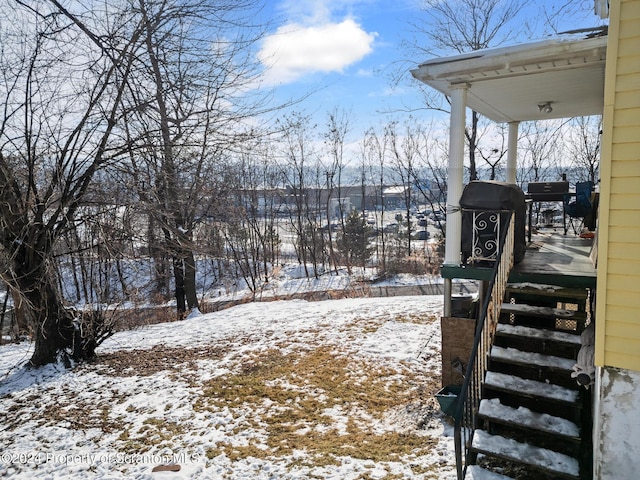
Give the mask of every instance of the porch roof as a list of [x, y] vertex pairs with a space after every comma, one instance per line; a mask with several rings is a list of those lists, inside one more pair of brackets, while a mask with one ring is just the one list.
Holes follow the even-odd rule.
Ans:
[[[560, 38], [507, 47], [480, 50], [455, 56], [431, 59], [410, 72], [414, 77], [448, 96], [456, 85], [464, 84], [468, 85], [467, 106], [495, 122], [515, 122], [602, 114], [607, 36], [601, 33], [597, 35], [574, 34]], [[552, 111], [546, 112], [539, 106], [549, 102]]]

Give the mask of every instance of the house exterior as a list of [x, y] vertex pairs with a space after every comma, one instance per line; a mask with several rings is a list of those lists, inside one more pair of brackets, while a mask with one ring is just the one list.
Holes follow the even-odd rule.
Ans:
[[595, 359], [597, 374], [594, 396], [594, 478], [611, 479], [636, 478], [640, 469], [640, 376], [640, 0], [612, 0], [609, 6], [609, 27], [604, 88], [604, 98], [598, 243], [596, 330]]
[[488, 118], [509, 125], [509, 146], [506, 182], [515, 183], [519, 123], [523, 121], [591, 115], [603, 115], [603, 129], [601, 137], [600, 194], [597, 235], [597, 285], [595, 291], [595, 357], [596, 377], [593, 390], [593, 477], [600, 479], [635, 479], [640, 469], [640, 307], [640, 0], [595, 0], [595, 11], [603, 17], [609, 16], [609, 26], [599, 34], [551, 40], [429, 60], [412, 71], [413, 76], [448, 96], [451, 104], [445, 259], [442, 270], [445, 281], [444, 317], [451, 316], [451, 278], [466, 278], [460, 266], [461, 224], [460, 198], [463, 188], [464, 133], [467, 108], [471, 108]]

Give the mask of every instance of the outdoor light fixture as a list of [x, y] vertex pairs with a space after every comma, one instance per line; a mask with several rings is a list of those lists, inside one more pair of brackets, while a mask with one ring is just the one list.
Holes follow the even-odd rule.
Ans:
[[539, 110], [544, 113], [550, 113], [554, 110], [553, 109], [551, 105], [552, 102], [546, 102], [542, 103], [539, 103], [538, 106]]

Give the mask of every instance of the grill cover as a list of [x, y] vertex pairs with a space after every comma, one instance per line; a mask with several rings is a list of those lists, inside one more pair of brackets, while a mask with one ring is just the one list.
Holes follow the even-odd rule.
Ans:
[[[462, 215], [462, 253], [465, 260], [471, 255], [473, 238], [473, 217], [471, 212], [464, 210], [515, 210], [514, 241], [514, 260], [517, 264], [523, 259], [526, 247], [525, 233], [526, 213], [525, 195], [521, 188], [516, 185], [503, 182], [491, 181], [473, 181], [465, 186], [460, 201], [460, 205], [463, 210]], [[501, 216], [501, 223], [507, 222], [508, 214], [504, 212]]]

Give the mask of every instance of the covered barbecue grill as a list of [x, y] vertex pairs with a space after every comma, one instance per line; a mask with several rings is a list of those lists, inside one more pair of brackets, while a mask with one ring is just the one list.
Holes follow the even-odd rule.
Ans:
[[460, 206], [462, 210], [462, 226], [461, 245], [462, 257], [465, 262], [486, 261], [496, 261], [500, 228], [508, 221], [510, 212], [515, 210], [514, 249], [514, 262], [519, 262], [523, 259], [526, 247], [525, 234], [526, 212], [525, 195], [521, 188], [516, 185], [503, 182], [491, 181], [471, 181], [464, 189], [460, 201]]

